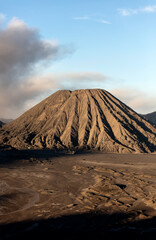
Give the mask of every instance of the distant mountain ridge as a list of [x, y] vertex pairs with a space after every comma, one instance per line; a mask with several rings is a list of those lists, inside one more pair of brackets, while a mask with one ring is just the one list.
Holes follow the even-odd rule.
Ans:
[[4, 124], [1, 120], [0, 122], [0, 126], [1, 128]]
[[0, 121], [4, 123], [8, 123], [14, 120], [12, 119], [0, 118]]
[[145, 114], [143, 115], [147, 120], [156, 125], [156, 111], [148, 114]]
[[137, 153], [146, 152], [152, 152], [156, 151], [156, 128], [134, 111], [105, 90], [99, 89], [90, 89], [86, 90], [74, 90], [76, 91], [62, 90], [58, 91], [50, 96], [15, 120], [3, 126], [0, 131], [0, 145], [9, 145], [18, 149], [25, 149], [29, 148], [38, 149], [46, 148], [60, 150], [76, 150], [85, 149], [98, 150], [108, 152], [117, 152], [124, 153], [133, 152]]

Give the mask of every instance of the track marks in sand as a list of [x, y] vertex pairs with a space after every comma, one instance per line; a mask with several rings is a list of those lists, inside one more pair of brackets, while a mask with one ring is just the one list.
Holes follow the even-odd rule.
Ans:
[[112, 212], [118, 210], [123, 212], [136, 211], [141, 208], [140, 213], [138, 210], [138, 215], [142, 218], [150, 217], [151, 216], [156, 215], [156, 201], [155, 184], [151, 181], [151, 177], [149, 175], [141, 174], [137, 173], [131, 169], [129, 172], [127, 168], [114, 169], [110, 167], [98, 166], [91, 166], [91, 163], [90, 166], [74, 166], [73, 171], [77, 174], [82, 175], [80, 174], [85, 174], [88, 172], [92, 173], [92, 177], [95, 179], [95, 183], [87, 188], [83, 189], [80, 195], [77, 200], [78, 200], [82, 206], [83, 204], [85, 209], [94, 210], [100, 210], [102, 209], [106, 211]]
[[4, 216], [17, 213], [28, 209], [35, 205], [36, 202], [39, 201], [39, 193], [36, 192], [31, 189], [23, 188], [12, 187], [8, 185], [5, 181], [1, 181], [0, 184], [0, 216]]
[[[155, 159], [151, 160], [151, 163], [142, 155], [145, 159], [132, 165], [135, 161], [135, 155], [132, 160], [124, 159], [123, 155], [119, 161], [114, 154], [111, 161], [110, 155], [104, 155], [100, 160], [100, 155], [84, 156], [78, 155], [67, 158], [63, 158], [53, 159], [52, 163], [46, 161], [43, 166], [42, 163], [37, 165], [32, 164], [24, 166], [20, 166], [12, 168], [1, 168], [0, 194], [1, 206], [6, 202], [8, 209], [0, 209], [1, 215], [1, 222], [14, 221], [15, 217], [19, 220], [31, 219], [45, 219], [65, 215], [84, 213], [90, 211], [96, 211], [111, 214], [118, 212], [129, 214], [133, 213], [135, 220], [149, 218], [156, 215], [156, 177], [155, 172], [156, 170]], [[9, 213], [9, 209], [13, 210], [15, 214], [6, 215], [4, 214]], [[13, 201], [17, 203], [15, 207], [8, 201]], [[19, 207], [23, 207], [26, 205], [27, 208], [21, 211]], [[32, 200], [38, 195], [39, 200]], [[15, 195], [7, 195], [10, 193]], [[10, 190], [10, 187], [15, 188]]]

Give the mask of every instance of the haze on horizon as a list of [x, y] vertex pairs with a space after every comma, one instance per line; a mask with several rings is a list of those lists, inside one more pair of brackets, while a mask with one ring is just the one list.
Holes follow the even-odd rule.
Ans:
[[43, 99], [59, 89], [65, 89], [100, 88], [105, 89], [110, 92], [139, 113], [148, 113], [156, 110], [156, 98], [155, 94], [156, 86], [156, 70], [155, 66], [156, 58], [156, 49], [155, 45], [156, 39], [155, 25], [156, 19], [156, 4], [155, 0], [134, 0], [130, 1], [116, 0], [110, 0], [109, 2], [105, 0], [82, 0], [75, 2], [71, 0], [62, 0], [61, 3], [56, 0], [52, 1], [48, 0], [43, 1], [39, 0], [29, 1], [9, 0], [1, 3], [0, 20], [0, 117], [7, 118], [15, 118], [34, 105]]

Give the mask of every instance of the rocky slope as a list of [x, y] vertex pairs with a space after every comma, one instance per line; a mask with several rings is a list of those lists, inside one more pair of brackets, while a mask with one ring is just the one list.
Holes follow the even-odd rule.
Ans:
[[19, 149], [36, 148], [46, 148], [62, 150], [65, 149], [86, 149], [99, 150], [107, 152], [151, 152], [156, 151], [156, 128], [135, 112], [123, 103], [106, 91], [99, 89], [93, 89], [91, 90], [77, 90], [73, 91], [63, 90], [58, 91], [25, 113], [17, 119], [1, 128], [0, 133], [0, 144], [2, 145], [6, 144]]

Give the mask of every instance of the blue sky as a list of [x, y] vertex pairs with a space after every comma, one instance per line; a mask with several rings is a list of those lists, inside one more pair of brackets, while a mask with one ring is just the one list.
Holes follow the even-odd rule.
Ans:
[[[39, 91], [34, 97], [29, 93], [30, 98], [23, 99], [19, 97], [19, 101], [22, 102], [20, 108], [16, 109], [16, 106], [7, 105], [8, 110], [10, 107], [14, 110], [4, 112], [5, 117], [11, 117], [9, 113], [15, 117], [34, 104], [54, 91], [61, 88], [103, 88], [111, 92], [135, 110], [142, 113], [147, 113], [156, 110], [156, 96], [155, 98], [156, 85], [156, 0], [82, 0], [32, 0], [23, 1], [15, 0], [6, 0], [1, 2], [0, 7], [0, 23], [2, 32], [7, 29], [9, 24], [13, 18], [17, 21], [21, 21], [30, 29], [37, 29], [40, 40], [51, 40], [55, 44], [61, 48], [60, 56], [54, 60], [41, 64], [36, 67], [36, 62], [33, 62], [35, 71], [30, 74], [30, 70], [25, 74], [28, 79], [32, 78], [38, 88], [46, 82], [48, 89], [44, 88], [45, 91]], [[0, 106], [4, 109], [4, 103], [0, 102]], [[18, 98], [15, 92], [16, 98], [15, 104], [17, 105]], [[20, 77], [18, 82], [24, 80]], [[6, 81], [1, 76], [1, 81]], [[22, 94], [21, 87], [18, 91]], [[10, 100], [12, 105], [13, 99]]]

